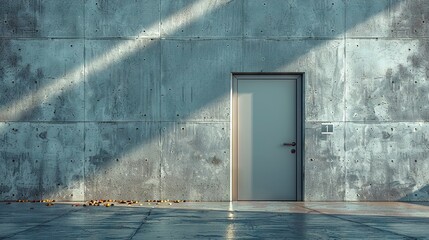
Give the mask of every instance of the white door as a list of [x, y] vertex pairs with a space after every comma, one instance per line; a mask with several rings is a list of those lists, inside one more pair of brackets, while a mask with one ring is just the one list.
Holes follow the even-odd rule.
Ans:
[[269, 79], [259, 78], [239, 78], [237, 82], [237, 105], [238, 115], [237, 119], [238, 135], [238, 149], [238, 179], [238, 200], [297, 200], [297, 155], [296, 151], [297, 135], [297, 78]]

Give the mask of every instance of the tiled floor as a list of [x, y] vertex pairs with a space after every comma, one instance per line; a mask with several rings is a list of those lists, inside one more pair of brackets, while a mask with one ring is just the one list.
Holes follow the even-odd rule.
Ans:
[[314, 202], [235, 202], [233, 203], [185, 203], [137, 206], [93, 207], [74, 207], [70, 204], [63, 204], [57, 203], [53, 206], [48, 207], [41, 203], [0, 203], [0, 239], [186, 239], [354, 239], [429, 239], [429, 203], [338, 203], [330, 202], [326, 203]]

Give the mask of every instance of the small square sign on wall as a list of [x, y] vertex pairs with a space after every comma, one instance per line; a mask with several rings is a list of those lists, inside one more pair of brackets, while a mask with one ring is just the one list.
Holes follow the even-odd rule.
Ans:
[[333, 124], [329, 123], [322, 123], [321, 128], [321, 134], [328, 135], [334, 134], [333, 133]]

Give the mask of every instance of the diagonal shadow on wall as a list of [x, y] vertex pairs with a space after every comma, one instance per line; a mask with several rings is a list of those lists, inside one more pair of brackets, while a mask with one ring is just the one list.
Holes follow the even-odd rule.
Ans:
[[[395, 5], [377, 5], [362, 18], [352, 18], [335, 30], [323, 28], [324, 37], [313, 37], [310, 23], [308, 32], [295, 32], [298, 38], [289, 38], [282, 36], [266, 37], [256, 28], [246, 33], [242, 30], [244, 17], [239, 17], [239, 32], [225, 33], [226, 29], [235, 29], [219, 17], [229, 16], [229, 11], [242, 8], [243, 1], [227, 1], [216, 9], [209, 9], [202, 15], [175, 28], [164, 27], [169, 35], [161, 35], [161, 39], [138, 39], [137, 50], [130, 48], [125, 54], [115, 47], [117, 42], [134, 40], [86, 39], [85, 62], [85, 85], [78, 84], [69, 89], [64, 88], [58, 98], [69, 98], [70, 108], [55, 107], [51, 109], [64, 109], [58, 116], [67, 116], [71, 112], [84, 106], [78, 117], [72, 116], [68, 122], [48, 115], [47, 122], [33, 122], [34, 111], [30, 107], [16, 122], [2, 123], [2, 157], [6, 166], [2, 170], [6, 180], [0, 187], [2, 199], [31, 198], [52, 198], [68, 200], [83, 200], [85, 188], [85, 198], [134, 198], [138, 199], [169, 198], [229, 200], [229, 161], [229, 114], [230, 72], [309, 71], [309, 75], [319, 80], [308, 81], [307, 90], [319, 88], [334, 92], [329, 98], [315, 98], [307, 107], [307, 115], [314, 119], [322, 119], [332, 113], [323, 111], [325, 100], [343, 99], [344, 85], [341, 68], [325, 70], [308, 66], [314, 63], [320, 66], [323, 61], [319, 57], [334, 57], [341, 54], [344, 32]], [[167, 12], [175, 7], [181, 7], [177, 12], [187, 9], [188, 5], [178, 1], [162, 10]], [[91, 62], [104, 59], [113, 61], [100, 61], [104, 66], [91, 69]], [[84, 92], [72, 93], [74, 88], [84, 88]], [[37, 70], [30, 79], [37, 81]], [[339, 7], [343, 1], [335, 1]], [[34, 106], [42, 105], [37, 100]], [[217, 37], [221, 33], [228, 36]], [[6, 76], [3, 69], [2, 80]], [[7, 98], [6, 103], [14, 102]], [[10, 94], [11, 100], [16, 94]], [[258, 26], [258, 18], [254, 24]], [[5, 54], [10, 54], [6, 48]], [[190, 4], [198, 1], [186, 2]]]

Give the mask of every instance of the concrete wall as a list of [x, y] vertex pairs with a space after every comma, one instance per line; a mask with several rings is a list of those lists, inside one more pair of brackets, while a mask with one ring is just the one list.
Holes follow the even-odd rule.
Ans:
[[[223, 201], [230, 199], [230, 90], [231, 72], [305, 72], [305, 126], [304, 199], [310, 201], [429, 200], [429, 123], [429, 7], [429, 0], [266, 0], [73, 0], [0, 0], [0, 200], [52, 198], [59, 200], [79, 200], [99, 198], [124, 199], [177, 199]], [[334, 135], [321, 135], [321, 123], [334, 123]]]

